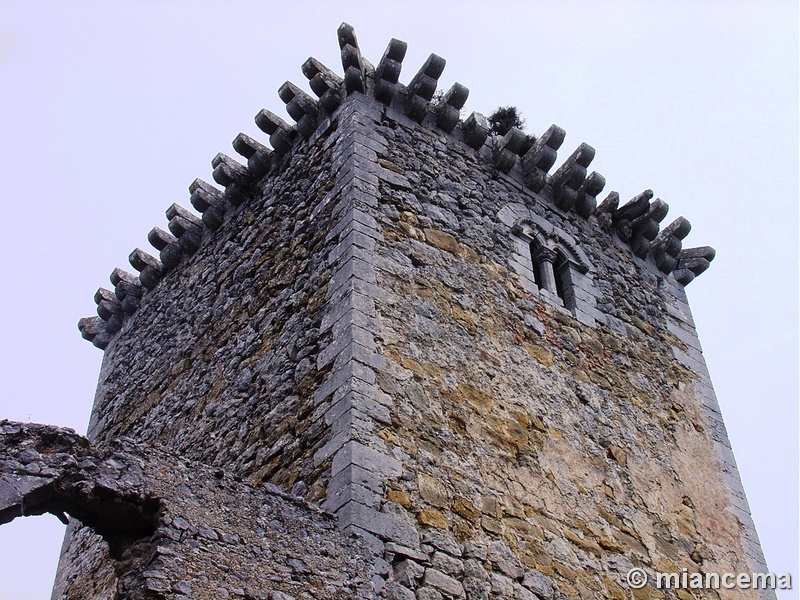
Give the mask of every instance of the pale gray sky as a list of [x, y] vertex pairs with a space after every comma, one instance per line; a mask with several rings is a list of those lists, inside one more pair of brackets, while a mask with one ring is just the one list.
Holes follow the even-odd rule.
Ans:
[[[798, 27], [797, 2], [768, 0], [508, 2], [298, 2], [291, 8], [271, 2], [0, 2], [0, 173], [4, 192], [0, 272], [4, 309], [0, 315], [0, 417], [64, 425], [85, 432], [102, 354], [79, 337], [77, 319], [94, 313], [93, 294], [136, 245], [147, 249], [146, 234], [154, 225], [165, 226], [164, 210], [174, 201], [188, 206], [187, 186], [196, 176], [211, 180], [210, 160], [219, 150], [233, 155], [230, 142], [240, 130], [263, 140], [252, 119], [262, 106], [285, 115], [276, 90], [287, 78], [306, 88], [299, 66], [312, 54], [340, 73], [336, 28], [343, 20], [355, 25], [364, 56], [377, 63], [391, 36], [410, 44], [400, 82], [407, 83], [431, 51], [449, 60], [441, 84], [459, 81], [471, 89], [467, 109], [487, 113], [500, 105], [516, 104], [523, 112], [530, 132], [538, 134], [555, 122], [567, 130], [564, 157], [585, 140], [598, 150], [593, 166], [625, 200], [648, 187], [672, 206], [667, 220], [683, 215], [694, 225], [687, 245], [713, 245], [719, 253], [710, 270], [689, 286], [688, 295], [770, 569], [793, 572], [798, 587]], [[0, 600], [48, 598], [64, 526], [45, 515], [0, 527]]]

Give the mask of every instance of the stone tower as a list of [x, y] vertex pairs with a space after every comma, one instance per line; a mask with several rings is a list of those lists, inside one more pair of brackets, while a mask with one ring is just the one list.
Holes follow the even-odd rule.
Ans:
[[[96, 296], [98, 316], [80, 320], [81, 334], [105, 353], [87, 439], [53, 427], [0, 423], [0, 439], [16, 470], [2, 479], [0, 521], [47, 511], [71, 516], [53, 598], [470, 598], [773, 598], [772, 590], [656, 589], [656, 573], [761, 573], [767, 571], [683, 290], [714, 259], [711, 247], [682, 248], [691, 225], [682, 216], [661, 228], [669, 207], [648, 189], [624, 204], [613, 190], [597, 205], [606, 180], [589, 169], [595, 149], [583, 143], [553, 170], [566, 133], [555, 124], [537, 137], [514, 129], [494, 136], [485, 116], [460, 117], [469, 90], [460, 84], [435, 97], [445, 60], [432, 54], [406, 86], [398, 82], [407, 44], [393, 39], [375, 67], [361, 55], [352, 26], [338, 29], [343, 78], [312, 58], [301, 66], [316, 99], [289, 81], [278, 89], [294, 125], [263, 109], [255, 118], [271, 147], [240, 133], [232, 143], [242, 163], [219, 153], [212, 161], [215, 186], [198, 179], [189, 187], [194, 212], [175, 204], [167, 209], [168, 231], [157, 227], [147, 235], [159, 258], [137, 249], [129, 256], [136, 275], [117, 268]], [[651, 578], [644, 589], [632, 588], [625, 575], [637, 567]]]

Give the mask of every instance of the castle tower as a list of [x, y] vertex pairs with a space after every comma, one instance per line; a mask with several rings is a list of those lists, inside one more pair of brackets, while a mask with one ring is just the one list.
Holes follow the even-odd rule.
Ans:
[[[3, 436], [81, 456], [75, 465], [48, 464], [65, 482], [36, 497], [39, 508], [72, 515], [53, 598], [350, 598], [705, 598], [709, 591], [656, 589], [656, 573], [761, 573], [767, 571], [683, 290], [715, 257], [710, 247], [683, 248], [691, 226], [682, 216], [668, 223], [666, 203], [647, 190], [625, 203], [590, 166], [595, 150], [582, 143], [554, 170], [566, 133], [556, 125], [534, 137], [516, 129], [494, 136], [484, 115], [460, 116], [469, 91], [460, 84], [435, 97], [445, 60], [432, 54], [405, 86], [398, 81], [407, 45], [393, 39], [375, 66], [361, 55], [353, 28], [343, 23], [339, 30], [343, 77], [311, 58], [301, 67], [316, 98], [289, 81], [278, 89], [294, 125], [263, 109], [255, 118], [270, 146], [240, 133], [232, 143], [242, 162], [219, 153], [212, 161], [214, 185], [197, 179], [190, 187], [192, 211], [175, 204], [167, 210], [168, 226], [147, 235], [158, 257], [136, 248], [129, 258], [135, 273], [114, 269], [110, 288], [97, 291], [98, 316], [80, 320], [81, 334], [105, 352], [87, 443], [69, 436], [4, 424]], [[718, 597], [773, 598], [772, 590], [721, 590]], [[644, 589], [633, 588], [625, 576], [637, 567], [651, 578]], [[33, 482], [18, 497], [39, 493]]]

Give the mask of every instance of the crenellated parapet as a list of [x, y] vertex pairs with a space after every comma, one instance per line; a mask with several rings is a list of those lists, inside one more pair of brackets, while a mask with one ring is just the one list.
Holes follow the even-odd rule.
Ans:
[[267, 135], [268, 144], [240, 132], [232, 141], [233, 150], [244, 159], [242, 163], [221, 152], [211, 160], [213, 184], [197, 178], [189, 187], [189, 201], [195, 212], [174, 203], [166, 212], [168, 228], [153, 227], [147, 237], [157, 256], [136, 247], [128, 259], [137, 275], [116, 268], [111, 276], [113, 291], [100, 288], [95, 296], [98, 316], [81, 319], [78, 326], [84, 338], [103, 349], [144, 299], [171, 271], [178, 270], [255, 192], [265, 179], [279, 175], [287, 166], [285, 158], [299, 145], [312, 142], [329, 129], [344, 101], [352, 94], [365, 94], [387, 108], [406, 115], [413, 126], [428, 127], [472, 149], [477, 159], [484, 160], [495, 169], [498, 177], [512, 177], [530, 192], [529, 196], [566, 215], [573, 214], [599, 226], [630, 246], [632, 254], [655, 265], [660, 272], [685, 286], [708, 267], [715, 254], [710, 247], [685, 249], [681, 246], [691, 226], [682, 216], [661, 230], [669, 206], [646, 190], [620, 207], [618, 193], [612, 191], [598, 207], [598, 197], [607, 184], [603, 175], [589, 169], [596, 149], [583, 142], [554, 170], [567, 132], [554, 124], [538, 137], [513, 128], [503, 136], [493, 135], [487, 117], [474, 111], [462, 120], [461, 115], [470, 91], [459, 82], [437, 96], [438, 85], [447, 61], [432, 53], [405, 86], [400, 79], [408, 44], [393, 38], [375, 67], [363, 56], [353, 27], [344, 22], [337, 31], [343, 74], [339, 75], [313, 57], [302, 64], [311, 94], [289, 80], [277, 89], [292, 124], [265, 108], [255, 115], [256, 126]]

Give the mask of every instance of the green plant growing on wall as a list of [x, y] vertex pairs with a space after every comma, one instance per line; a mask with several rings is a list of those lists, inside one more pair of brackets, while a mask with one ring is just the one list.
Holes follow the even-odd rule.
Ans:
[[514, 106], [498, 107], [488, 118], [491, 128], [492, 134], [504, 135], [514, 127], [520, 129], [524, 129], [525, 123], [520, 110]]

